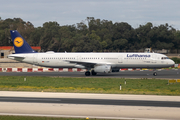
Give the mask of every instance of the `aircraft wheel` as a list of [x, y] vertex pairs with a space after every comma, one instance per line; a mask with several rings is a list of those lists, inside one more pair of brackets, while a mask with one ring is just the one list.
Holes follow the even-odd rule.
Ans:
[[155, 76], [157, 76], [157, 73], [155, 72], [152, 74]]
[[97, 74], [93, 69], [91, 72], [92, 75], [97, 75]]
[[90, 72], [88, 71], [86, 71], [85, 74], [86, 76], [90, 76]]

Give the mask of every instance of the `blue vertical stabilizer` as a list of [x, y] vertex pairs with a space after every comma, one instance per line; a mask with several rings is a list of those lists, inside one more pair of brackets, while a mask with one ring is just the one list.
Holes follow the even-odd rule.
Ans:
[[10, 30], [11, 36], [15, 51], [15, 53], [36, 53], [25, 40], [19, 33], [17, 30]]

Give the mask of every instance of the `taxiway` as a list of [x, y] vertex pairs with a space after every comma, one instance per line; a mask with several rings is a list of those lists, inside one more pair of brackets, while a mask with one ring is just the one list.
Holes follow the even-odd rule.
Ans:
[[[179, 79], [180, 77], [180, 69], [173, 69], [169, 70], [157, 70], [157, 74], [158, 74], [157, 76], [153, 76], [153, 71], [146, 70], [144, 71], [124, 71], [107, 74], [98, 74], [95, 76], [87, 76], [90, 77], [108, 77], [125, 78], [155, 78], [172, 79]], [[70, 77], [88, 77], [84, 75], [84, 72], [0, 72], [0, 76], [53, 76]]]
[[180, 113], [179, 115], [180, 107], [180, 96], [167, 96], [145, 95], [134, 95], [112, 94], [97, 94], [75, 93], [61, 93], [39, 92], [22, 92], [4, 91], [0, 91], [0, 115], [11, 115], [32, 116], [36, 116], [59, 117], [68, 117], [85, 118], [87, 117], [92, 118], [115, 119], [152, 119], [180, 119]]

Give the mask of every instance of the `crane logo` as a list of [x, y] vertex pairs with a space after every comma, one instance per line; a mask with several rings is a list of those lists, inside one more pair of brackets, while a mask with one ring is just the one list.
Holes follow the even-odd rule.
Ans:
[[17, 47], [21, 47], [22, 46], [24, 42], [22, 38], [20, 37], [16, 37], [14, 40], [14, 45]]

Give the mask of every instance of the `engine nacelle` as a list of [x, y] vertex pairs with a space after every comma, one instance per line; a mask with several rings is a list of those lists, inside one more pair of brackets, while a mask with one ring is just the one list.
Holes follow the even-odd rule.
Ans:
[[85, 69], [85, 66], [81, 65], [75, 65], [74, 67], [82, 69]]
[[111, 70], [111, 66], [105, 65], [101, 65], [99, 66], [95, 66], [94, 68], [94, 72], [99, 73], [109, 73], [113, 70]]

